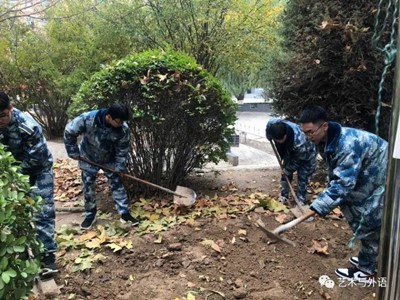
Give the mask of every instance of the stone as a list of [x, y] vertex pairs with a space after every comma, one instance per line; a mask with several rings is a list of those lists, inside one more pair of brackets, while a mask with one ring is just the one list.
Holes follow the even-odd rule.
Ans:
[[180, 243], [171, 243], [173, 244], [169, 244], [167, 248], [170, 251], [181, 251], [182, 249], [182, 244]]
[[61, 294], [60, 288], [58, 286], [53, 278], [50, 278], [45, 280], [39, 279], [37, 281], [37, 289], [39, 292], [39, 293], [43, 295], [47, 298], [54, 298]]

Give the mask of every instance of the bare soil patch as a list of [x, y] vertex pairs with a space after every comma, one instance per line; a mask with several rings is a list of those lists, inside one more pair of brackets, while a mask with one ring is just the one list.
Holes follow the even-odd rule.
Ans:
[[[276, 170], [242, 170], [193, 174], [184, 184], [198, 192], [202, 212], [209, 212], [193, 218], [194, 210], [201, 211], [199, 207], [189, 209], [185, 212], [173, 209], [165, 203], [169, 198], [154, 200], [157, 205], [148, 200], [149, 206], [140, 207], [145, 211], [147, 207], [153, 211], [144, 221], [151, 223], [151, 218], [157, 219], [157, 210], [166, 217], [186, 218], [185, 222], [167, 226], [167, 230], [149, 232], [133, 229], [119, 237], [119, 243], [129, 241], [132, 247], [123, 246], [119, 251], [104, 245], [90, 249], [95, 255], [102, 255], [100, 259], [91, 261], [93, 267], [80, 271], [72, 272], [78, 258], [83, 259], [86, 248], [61, 245], [58, 254], [58, 262], [61, 266], [60, 273], [56, 278], [57, 283], [63, 286], [61, 296], [57, 299], [103, 299], [162, 300], [199, 299], [213, 300], [228, 299], [270, 300], [289, 299], [373, 299], [374, 287], [351, 286], [340, 282], [334, 274], [335, 268], [350, 266], [347, 259], [358, 252], [347, 248], [351, 233], [346, 221], [334, 215], [329, 218], [317, 218], [314, 222], [300, 224], [283, 235], [296, 243], [297, 247], [272, 242], [254, 224], [254, 216], [260, 215], [268, 228], [273, 229], [281, 224], [275, 220], [283, 213], [259, 209], [242, 208], [237, 211], [228, 211], [251, 199], [256, 192], [274, 197], [278, 196], [280, 172]], [[111, 218], [98, 222], [105, 227], [117, 218], [111, 201], [106, 193], [101, 200], [102, 210], [112, 214]], [[321, 287], [319, 280], [320, 275], [327, 275], [336, 282], [333, 288]], [[312, 248], [313, 240], [325, 248], [325, 253], [320, 254]], [[82, 237], [83, 233], [72, 233], [75, 239]], [[213, 213], [219, 208], [223, 210], [219, 213]], [[204, 204], [212, 201], [213, 206]], [[101, 239], [101, 234], [97, 233], [97, 238]]]

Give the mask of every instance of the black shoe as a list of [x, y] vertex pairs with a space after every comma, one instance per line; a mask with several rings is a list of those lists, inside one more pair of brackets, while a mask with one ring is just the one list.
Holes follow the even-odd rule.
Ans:
[[122, 214], [120, 220], [122, 223], [126, 223], [130, 222], [132, 226], [136, 226], [139, 225], [139, 220], [136, 219], [129, 214], [131, 213], [124, 213], [126, 214]]
[[80, 229], [85, 230], [89, 230], [93, 225], [96, 221], [96, 217], [94, 214], [93, 216], [85, 217], [84, 221], [81, 223], [80, 228]]
[[55, 260], [56, 262], [56, 258], [54, 253], [52, 252], [48, 252], [50, 253], [45, 253], [42, 260], [42, 266], [39, 274], [41, 278], [48, 278], [53, 276], [53, 274], [58, 273], [58, 269]]

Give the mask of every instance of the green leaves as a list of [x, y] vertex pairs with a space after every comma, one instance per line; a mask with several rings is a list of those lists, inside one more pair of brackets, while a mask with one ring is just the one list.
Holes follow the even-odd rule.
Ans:
[[36, 231], [31, 225], [34, 211], [38, 204], [29, 196], [30, 192], [28, 177], [17, 172], [16, 162], [12, 156], [4, 150], [4, 146], [0, 144], [0, 193], [1, 191], [0, 202], [0, 299], [19, 300], [29, 292], [39, 268], [39, 264], [37, 260], [29, 258], [28, 252], [30, 251], [36, 257], [40, 257], [40, 244], [37, 240]]
[[8, 265], [9, 261], [7, 257], [3, 256], [0, 261], [0, 271], [2, 271], [6, 269]]
[[153, 50], [131, 55], [110, 66], [105, 67], [83, 84], [70, 109], [75, 114], [82, 112], [82, 107], [107, 107], [118, 98], [121, 102], [130, 104], [133, 117], [129, 122], [130, 134], [130, 149], [135, 149], [135, 154], [130, 154], [128, 169], [138, 177], [163, 186], [165, 181], [168, 187], [175, 187], [194, 167], [200, 167], [208, 161], [216, 162], [225, 159], [234, 126], [236, 106], [218, 81], [201, 67], [193, 58], [179, 52], [171, 51], [157, 51]]
[[17, 275], [16, 271], [10, 268], [6, 271], [2, 273], [1, 274], [1, 278], [5, 284], [8, 284], [10, 281], [10, 279], [16, 277]]

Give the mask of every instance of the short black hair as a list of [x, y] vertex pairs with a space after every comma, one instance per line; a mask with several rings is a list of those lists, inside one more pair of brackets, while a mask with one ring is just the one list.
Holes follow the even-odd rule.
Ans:
[[299, 119], [299, 123], [315, 123], [313, 124], [327, 122], [328, 120], [328, 116], [326, 111], [323, 107], [316, 105], [309, 105], [304, 108], [301, 113]]
[[108, 109], [107, 114], [109, 114], [110, 115], [112, 119], [119, 119], [123, 121], [128, 121], [130, 116], [129, 109], [127, 105], [120, 103], [115, 103], [109, 108]]
[[5, 92], [0, 90], [0, 111], [2, 111], [6, 109], [10, 106], [10, 100], [8, 96]]
[[287, 125], [283, 122], [279, 122], [272, 124], [270, 127], [270, 133], [271, 137], [275, 140], [281, 140], [287, 133]]

